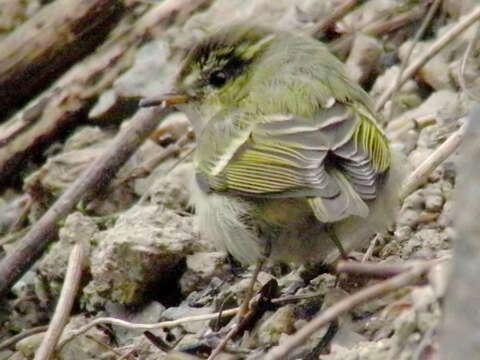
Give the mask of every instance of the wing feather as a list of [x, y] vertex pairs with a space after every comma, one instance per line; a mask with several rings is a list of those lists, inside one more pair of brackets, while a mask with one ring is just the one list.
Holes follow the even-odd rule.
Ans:
[[[219, 117], [210, 122], [202, 135], [204, 142], [199, 144], [196, 159], [197, 169], [206, 180], [211, 191], [227, 191], [249, 196], [269, 198], [274, 197], [307, 197], [314, 214], [321, 222], [330, 222], [337, 221], [352, 215], [366, 217], [369, 211], [365, 201], [376, 198], [378, 175], [388, 169], [390, 158], [388, 142], [368, 109], [358, 104], [344, 104], [337, 102], [327, 108], [319, 110], [317, 116], [309, 118], [287, 114], [264, 115], [253, 121], [248, 119], [249, 114], [238, 113], [225, 119]], [[215, 134], [215, 138], [204, 135]]]

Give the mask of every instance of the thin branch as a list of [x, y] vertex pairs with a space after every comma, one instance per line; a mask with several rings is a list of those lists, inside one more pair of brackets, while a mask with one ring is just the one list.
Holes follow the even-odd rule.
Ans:
[[362, 263], [368, 261], [372, 255], [375, 248], [379, 239], [381, 238], [381, 235], [377, 233], [371, 241], [367, 250], [364, 255], [362, 259]]
[[220, 353], [225, 347], [229, 340], [233, 338], [238, 332], [241, 327], [241, 323], [243, 319], [249, 310], [249, 303], [253, 296], [254, 292], [254, 286], [265, 260], [263, 257], [258, 260], [256, 265], [246, 294], [240, 307], [235, 320], [234, 321], [235, 323], [233, 327], [227, 334], [221, 342], [217, 345], [208, 358], [208, 360], [214, 360]]
[[[430, 7], [425, 18], [422, 23], [420, 27], [416, 33], [409, 47], [406, 55], [403, 61], [402, 61], [400, 69], [396, 77], [392, 91], [391, 98], [400, 88], [400, 82], [403, 74], [412, 54], [415, 47], [421, 38], [424, 34], [442, 1], [443, 0], [436, 0]], [[391, 112], [387, 118], [389, 120], [391, 116]], [[392, 108], [389, 109], [392, 110]]]
[[436, 167], [449, 157], [458, 147], [462, 142], [466, 133], [466, 126], [464, 125], [453, 134], [413, 171], [403, 183], [400, 193], [400, 199], [404, 199], [419, 187], [425, 183], [428, 177]]
[[228, 342], [229, 341], [237, 334], [239, 326], [239, 324], [235, 324], [225, 336], [222, 340], [215, 348], [211, 353], [208, 358], [207, 360], [212, 360], [216, 358], [225, 347]]
[[321, 35], [338, 21], [351, 11], [361, 0], [346, 0], [336, 8], [327, 16], [319, 21], [314, 27], [311, 32], [311, 36], [317, 37]]
[[130, 124], [118, 134], [113, 144], [87, 168], [84, 172], [60, 197], [20, 241], [16, 249], [8, 254], [0, 263], [0, 298], [9, 288], [42, 254], [44, 249], [57, 233], [59, 220], [69, 214], [74, 207], [83, 197], [87, 193], [104, 188], [113, 177], [119, 169], [142, 143], [143, 141], [158, 124], [158, 119], [165, 115], [170, 110], [158, 107], [151, 109], [142, 109], [130, 120]]
[[124, 360], [130, 357], [131, 356], [133, 356], [137, 350], [138, 349], [134, 348], [128, 351], [124, 354], [115, 360]]
[[298, 347], [316, 331], [338, 317], [340, 315], [350, 310], [356, 306], [383, 295], [414, 283], [423, 275], [428, 271], [430, 265], [424, 264], [420, 264], [392, 278], [383, 281], [374, 285], [365, 288], [345, 298], [319, 314], [305, 326], [289, 338], [281, 345], [270, 350], [264, 359], [275, 360], [286, 359], [288, 354]]
[[[478, 6], [466, 17], [459, 23], [454, 26], [441, 37], [434, 42], [430, 48], [419, 56], [405, 71], [402, 76], [398, 85], [399, 87], [403, 86], [408, 79], [409, 79], [433, 57], [437, 54], [447, 45], [461, 34], [465, 30], [479, 19], [480, 19], [480, 6]], [[395, 83], [389, 88], [388, 88], [380, 98], [375, 107], [375, 111], [379, 111], [391, 97], [397, 84]]]
[[340, 273], [344, 273], [357, 275], [361, 275], [373, 277], [386, 278], [392, 277], [404, 272], [407, 270], [412, 268], [412, 264], [404, 263], [398, 263], [394, 264], [390, 263], [370, 263], [364, 262], [362, 263], [350, 261], [339, 261], [336, 267], [336, 272]]
[[68, 320], [80, 283], [82, 271], [86, 260], [87, 253], [85, 245], [79, 242], [75, 244], [70, 254], [64, 282], [58, 303], [48, 329], [44, 337], [40, 346], [36, 352], [34, 360], [48, 360], [53, 354], [58, 341]]
[[392, 32], [423, 17], [425, 10], [425, 6], [417, 6], [407, 11], [399, 14], [389, 19], [382, 22], [376, 22], [368, 24], [361, 31], [372, 36], [383, 34], [388, 32]]
[[348, 261], [339, 261], [336, 267], [336, 272], [349, 274], [370, 276], [372, 277], [387, 278], [398, 275], [413, 268], [419, 264], [431, 267], [439, 263], [450, 260], [450, 257], [443, 257], [438, 259], [427, 261], [413, 261], [401, 263], [375, 263]]
[[48, 328], [47, 324], [42, 326], [39, 326], [25, 330], [22, 332], [7, 339], [1, 343], [0, 344], [0, 351], [4, 350], [15, 344], [21, 340], [30, 336], [36, 334], [43, 332], [45, 332]]
[[221, 314], [217, 312], [215, 313], [198, 315], [169, 321], [147, 324], [139, 323], [135, 324], [127, 321], [109, 317], [101, 317], [94, 320], [79, 329], [73, 331], [59, 343], [58, 348], [60, 348], [75, 337], [84, 333], [96, 325], [105, 324], [110, 324], [128, 329], [145, 331], [146, 330], [154, 330], [160, 328], [168, 328], [178, 326], [186, 323], [209, 320], [215, 319], [220, 316], [225, 317], [234, 315], [239, 311], [239, 307], [222, 311]]
[[459, 82], [462, 89], [471, 99], [475, 101], [480, 102], [480, 97], [471, 91], [467, 85], [465, 79], [465, 71], [467, 62], [473, 48], [480, 34], [480, 23], [477, 23], [475, 32], [472, 37], [469, 41], [467, 48], [462, 59], [459, 76]]

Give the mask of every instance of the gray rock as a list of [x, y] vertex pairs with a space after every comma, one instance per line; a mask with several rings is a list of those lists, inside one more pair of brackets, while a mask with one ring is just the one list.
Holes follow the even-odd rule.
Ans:
[[263, 321], [260, 321], [257, 333], [259, 344], [267, 345], [272, 344], [277, 344], [282, 334], [292, 334], [295, 330], [295, 322], [296, 320], [293, 305], [287, 305], [280, 308], [273, 313], [266, 313]]
[[188, 294], [193, 291], [199, 290], [208, 285], [213, 277], [226, 278], [228, 273], [229, 266], [226, 262], [226, 253], [220, 252], [199, 252], [186, 257], [186, 264], [187, 268], [180, 280], [180, 286], [183, 294]]
[[173, 274], [169, 274], [185, 257], [198, 249], [197, 238], [193, 230], [191, 217], [183, 217], [166, 208], [154, 206], [135, 206], [120, 216], [114, 227], [98, 234], [97, 240], [99, 244], [94, 250], [91, 258], [92, 280], [85, 290], [86, 296], [95, 303], [95, 293], [102, 298], [127, 304], [136, 303], [145, 298], [146, 292], [154, 283], [159, 283]]
[[[40, 298], [47, 296], [51, 300], [58, 297], [61, 289], [66, 271], [68, 260], [71, 250], [76, 243], [82, 243], [89, 249], [95, 235], [98, 231], [98, 227], [92, 218], [86, 216], [79, 212], [74, 212], [67, 217], [64, 225], [59, 232], [59, 240], [52, 245], [49, 252], [42, 258], [38, 266], [38, 272], [43, 281], [48, 282], [48, 289], [49, 293], [43, 295], [37, 294]], [[37, 287], [37, 293], [39, 290]]]
[[379, 67], [378, 61], [383, 50], [382, 45], [379, 40], [373, 37], [365, 35], [360, 32], [354, 36], [355, 38], [349, 56], [346, 62], [347, 68], [351, 77], [356, 81], [360, 83], [364, 83], [375, 69]]

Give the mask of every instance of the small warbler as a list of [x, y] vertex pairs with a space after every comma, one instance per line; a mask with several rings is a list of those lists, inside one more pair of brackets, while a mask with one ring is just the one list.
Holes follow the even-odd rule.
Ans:
[[222, 29], [195, 45], [189, 52], [177, 76], [173, 91], [158, 98], [144, 99], [141, 104], [148, 106], [163, 101], [186, 113], [193, 126], [197, 141], [194, 159], [195, 175], [192, 182], [193, 201], [198, 215], [201, 233], [244, 263], [252, 263], [266, 255], [278, 260], [299, 262], [328, 260], [338, 256], [334, 243], [342, 250], [340, 243], [350, 250], [376, 232], [383, 231], [392, 220], [398, 201], [398, 189], [404, 174], [398, 153], [392, 151], [385, 135], [377, 123], [377, 116], [372, 110], [369, 96], [362, 88], [347, 77], [342, 63], [320, 42], [305, 35], [286, 32], [277, 32], [257, 26], [233, 25]]

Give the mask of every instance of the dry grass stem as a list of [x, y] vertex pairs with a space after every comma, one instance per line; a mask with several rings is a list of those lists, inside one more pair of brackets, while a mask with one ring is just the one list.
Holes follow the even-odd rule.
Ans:
[[60, 348], [75, 337], [84, 333], [93, 327], [102, 324], [109, 324], [122, 327], [127, 329], [143, 331], [161, 328], [168, 328], [178, 326], [186, 323], [216, 319], [220, 316], [225, 317], [231, 316], [237, 314], [239, 307], [232, 309], [224, 310], [220, 313], [205, 314], [182, 318], [175, 320], [161, 322], [148, 324], [138, 323], [132, 323], [127, 321], [109, 317], [101, 317], [94, 320], [82, 327], [71, 332], [64, 340], [59, 343], [58, 347]]
[[336, 267], [336, 271], [339, 273], [344, 273], [357, 275], [361, 275], [384, 278], [395, 276], [404, 272], [416, 266], [425, 264], [430, 267], [442, 262], [450, 260], [450, 258], [444, 257], [429, 261], [413, 261], [401, 263], [375, 263], [348, 261], [339, 261]]
[[15, 344], [21, 340], [28, 337], [39, 333], [44, 332], [48, 329], [48, 328], [47, 324], [43, 326], [39, 326], [29, 329], [25, 330], [22, 332], [7, 339], [1, 343], [0, 344], [0, 351], [4, 350]]
[[400, 192], [400, 198], [403, 200], [415, 190], [426, 182], [428, 177], [435, 169], [435, 168], [445, 160], [458, 148], [466, 134], [466, 126], [464, 125], [453, 134], [413, 171], [407, 178], [402, 185], [402, 188]]
[[470, 40], [463, 56], [460, 69], [459, 79], [460, 85], [462, 89], [471, 99], [475, 101], [480, 102], [480, 97], [471, 90], [467, 85], [465, 79], [465, 71], [467, 62], [480, 34], [480, 22], [476, 24], [476, 29], [473, 36]]
[[55, 350], [56, 345], [68, 320], [80, 283], [83, 267], [86, 261], [87, 253], [85, 245], [81, 243], [76, 243], [70, 254], [64, 282], [56, 309], [42, 342], [35, 354], [34, 360], [46, 360], [50, 359]]

